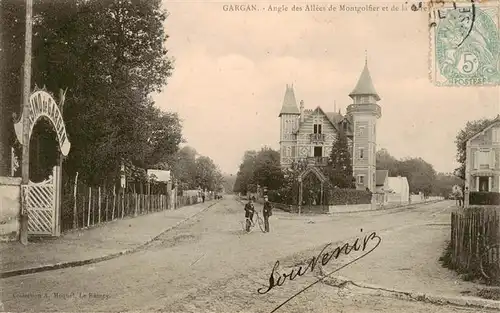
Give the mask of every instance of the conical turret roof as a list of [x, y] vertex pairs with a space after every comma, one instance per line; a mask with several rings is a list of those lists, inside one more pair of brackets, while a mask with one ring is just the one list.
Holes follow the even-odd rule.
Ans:
[[296, 99], [294, 94], [293, 85], [288, 85], [287, 83], [286, 88], [286, 90], [283, 102], [281, 111], [279, 115], [280, 116], [283, 114], [295, 114], [299, 115], [300, 113], [299, 108], [298, 110]]
[[374, 87], [369, 70], [367, 64], [365, 60], [365, 65], [360, 77], [356, 86], [353, 90], [349, 95], [352, 99], [354, 95], [370, 95], [375, 96], [376, 100], [379, 102], [380, 98]]

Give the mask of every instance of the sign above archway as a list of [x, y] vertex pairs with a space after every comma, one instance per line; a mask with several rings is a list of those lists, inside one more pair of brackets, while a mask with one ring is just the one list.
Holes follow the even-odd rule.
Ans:
[[[65, 156], [67, 156], [70, 150], [71, 145], [68, 139], [62, 115], [56, 102], [52, 96], [47, 91], [39, 90], [31, 94], [29, 101], [29, 138], [31, 138], [33, 128], [39, 118], [45, 117], [51, 122], [54, 127], [58, 140], [61, 153]], [[22, 145], [23, 141], [23, 117], [22, 115], [20, 121], [14, 125], [16, 136], [18, 140]]]

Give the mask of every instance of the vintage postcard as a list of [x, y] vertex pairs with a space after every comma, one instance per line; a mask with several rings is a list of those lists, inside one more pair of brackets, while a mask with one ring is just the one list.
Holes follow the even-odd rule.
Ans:
[[500, 312], [500, 5], [498, 1], [454, 1], [366, 0], [360, 1], [226, 0], [0, 0], [0, 312], [169, 312], [173, 313], [374, 312]]

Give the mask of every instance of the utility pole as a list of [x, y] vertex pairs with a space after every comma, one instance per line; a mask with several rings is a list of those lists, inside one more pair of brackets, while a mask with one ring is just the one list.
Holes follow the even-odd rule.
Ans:
[[23, 107], [22, 114], [23, 118], [22, 167], [21, 202], [20, 238], [21, 243], [24, 245], [28, 245], [28, 223], [27, 200], [27, 196], [25, 193], [25, 187], [29, 182], [29, 133], [30, 129], [29, 110], [30, 95], [31, 89], [31, 68], [32, 46], [32, 13], [33, 15], [32, 9], [33, 5], [32, 0], [26, 0], [26, 15], [25, 46], [24, 71], [23, 80], [24, 78], [23, 94]]

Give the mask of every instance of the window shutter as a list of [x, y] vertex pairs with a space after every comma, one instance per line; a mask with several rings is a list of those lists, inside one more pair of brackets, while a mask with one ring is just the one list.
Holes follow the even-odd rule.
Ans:
[[478, 169], [478, 165], [479, 161], [478, 159], [479, 155], [478, 151], [474, 151], [473, 156], [473, 167], [474, 169]]
[[493, 149], [491, 149], [489, 153], [490, 155], [490, 167], [491, 169], [495, 168], [495, 150]]

